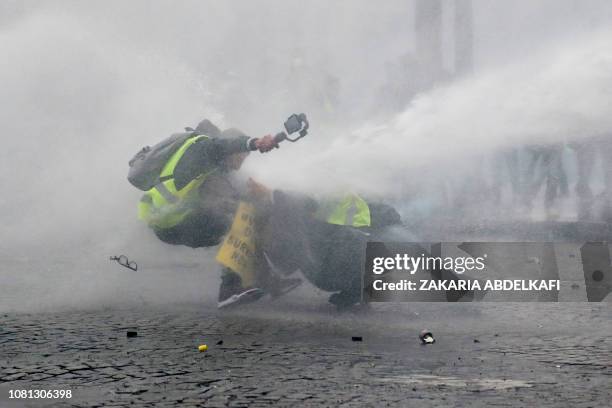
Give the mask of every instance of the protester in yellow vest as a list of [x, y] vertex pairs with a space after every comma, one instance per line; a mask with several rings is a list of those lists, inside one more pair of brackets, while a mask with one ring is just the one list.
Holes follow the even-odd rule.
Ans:
[[[208, 120], [204, 120], [194, 129], [187, 129], [192, 132], [175, 152], [170, 157], [164, 165], [154, 187], [145, 192], [138, 205], [138, 216], [150, 226], [160, 240], [173, 245], [184, 245], [194, 248], [218, 245], [228, 230], [242, 197], [228, 177], [231, 172], [239, 169], [251, 150], [258, 150], [263, 154], [279, 146], [270, 134], [261, 138], [250, 138], [237, 129], [229, 129], [222, 132]], [[225, 271], [220, 292], [220, 301], [251, 288], [241, 288], [239, 279], [231, 275], [231, 271]]]
[[307, 195], [292, 192], [275, 190], [273, 194], [272, 215], [260, 233], [262, 249], [278, 269], [284, 271], [300, 270], [303, 276], [314, 286], [324, 291], [332, 292], [329, 298], [330, 302], [340, 308], [349, 307], [361, 301], [362, 269], [366, 242], [371, 239], [376, 240], [388, 228], [401, 225], [401, 216], [392, 206], [372, 198], [365, 198], [354, 192], [324, 196], [316, 199]]
[[228, 178], [229, 173], [240, 168], [250, 151], [257, 150], [267, 152], [278, 146], [271, 135], [260, 138], [250, 138], [237, 129], [229, 129], [222, 132], [208, 120], [204, 120], [195, 128], [193, 137], [187, 139], [179, 149], [173, 154], [165, 165], [159, 177], [159, 183], [144, 194], [139, 204], [139, 218], [147, 222], [161, 240], [167, 243], [178, 245], [184, 245], [195, 248], [215, 245], [219, 243], [230, 224], [240, 199], [240, 195]]

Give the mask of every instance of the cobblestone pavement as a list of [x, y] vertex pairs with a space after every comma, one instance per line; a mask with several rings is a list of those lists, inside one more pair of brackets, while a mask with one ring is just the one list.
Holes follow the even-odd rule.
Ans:
[[[451, 304], [374, 305], [369, 311], [338, 314], [329, 309], [270, 303], [222, 314], [206, 305], [185, 305], [159, 308], [0, 315], [0, 407], [35, 406], [71, 407], [126, 406], [198, 406], [215, 407], [264, 406], [407, 406], [430, 407], [472, 406], [609, 407], [612, 387], [612, 309], [609, 304]], [[69, 400], [9, 400], [9, 390], [70, 389], [74, 397]], [[432, 330], [437, 342], [426, 347], [418, 343], [418, 333], [424, 326]], [[209, 345], [208, 352], [197, 352], [200, 343]], [[137, 330], [137, 337], [127, 338], [126, 331]], [[352, 341], [352, 336], [361, 336], [364, 341]]]

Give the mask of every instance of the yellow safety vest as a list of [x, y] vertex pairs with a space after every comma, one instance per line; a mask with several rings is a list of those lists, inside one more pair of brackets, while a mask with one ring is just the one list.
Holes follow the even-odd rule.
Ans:
[[365, 200], [355, 194], [348, 194], [340, 200], [329, 201], [323, 204], [316, 213], [316, 217], [330, 224], [351, 226], [356, 227], [366, 227], [371, 225], [371, 217], [369, 207]]
[[199, 135], [191, 138], [184, 142], [182, 146], [174, 153], [165, 165], [159, 177], [160, 181], [157, 185], [146, 192], [142, 197], [138, 206], [138, 218], [146, 222], [152, 227], [165, 228], [169, 228], [177, 225], [181, 222], [195, 209], [194, 202], [198, 197], [197, 190], [205, 180], [207, 176], [215, 170], [200, 175], [191, 181], [181, 189], [177, 191], [174, 181], [174, 171], [179, 161], [190, 146], [197, 141], [208, 137], [203, 135]]

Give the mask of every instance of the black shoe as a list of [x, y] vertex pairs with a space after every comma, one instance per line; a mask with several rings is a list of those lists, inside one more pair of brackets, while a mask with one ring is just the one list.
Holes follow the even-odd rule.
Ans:
[[255, 287], [247, 288], [242, 287], [241, 279], [239, 275], [230, 271], [225, 271], [222, 276], [222, 282], [219, 290], [218, 305], [217, 305], [219, 309], [226, 308], [256, 301], [261, 298], [264, 294], [263, 290]]

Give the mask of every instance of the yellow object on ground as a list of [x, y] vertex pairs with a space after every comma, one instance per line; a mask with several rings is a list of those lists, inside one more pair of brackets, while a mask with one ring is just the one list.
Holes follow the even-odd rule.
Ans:
[[202, 352], [203, 352], [207, 351], [208, 347], [207, 345], [200, 345], [198, 348], [199, 351]]
[[216, 259], [220, 264], [230, 269], [241, 277], [243, 287], [247, 288], [255, 285], [255, 239], [254, 235], [255, 223], [255, 208], [251, 203], [241, 202], [234, 218], [232, 226], [217, 254]]

